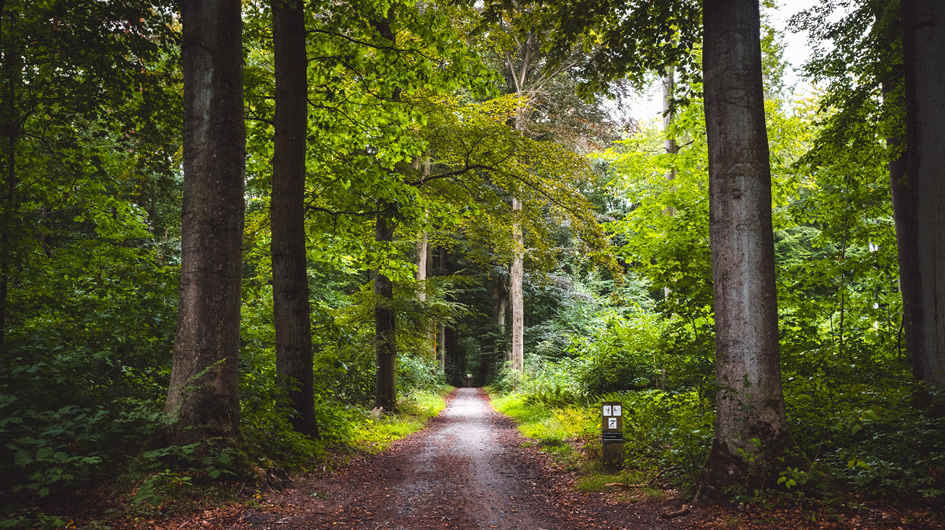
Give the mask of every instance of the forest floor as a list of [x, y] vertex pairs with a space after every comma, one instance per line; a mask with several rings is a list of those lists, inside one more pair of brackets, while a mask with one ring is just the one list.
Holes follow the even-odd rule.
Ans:
[[254, 502], [227, 506], [149, 524], [169, 529], [202, 528], [251, 529], [327, 528], [348, 529], [419, 529], [440, 528], [487, 529], [700, 528], [943, 528], [931, 514], [898, 511], [892, 507], [818, 510], [721, 507], [689, 511], [678, 492], [669, 491], [656, 500], [614, 491], [589, 493], [575, 491], [576, 474], [554, 465], [550, 456], [524, 441], [512, 420], [492, 410], [484, 391], [466, 388], [454, 391], [445, 410], [422, 431], [394, 443], [386, 452], [358, 458], [334, 472], [299, 476], [288, 489], [255, 498]]

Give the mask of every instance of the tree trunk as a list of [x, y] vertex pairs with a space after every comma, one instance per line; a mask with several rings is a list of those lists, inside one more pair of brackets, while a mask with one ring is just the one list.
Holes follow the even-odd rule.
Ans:
[[909, 318], [905, 321], [907, 344], [916, 348], [912, 351], [913, 373], [916, 378], [939, 388], [945, 386], [945, 266], [945, 178], [945, 70], [942, 66], [945, 62], [945, 4], [938, 0], [902, 0], [902, 13], [904, 37], [907, 138], [906, 166], [908, 197], [914, 209], [916, 284], [908, 295], [903, 285], [904, 305], [907, 296], [916, 296]]
[[[396, 409], [396, 341], [395, 314], [393, 308], [393, 284], [391, 279], [377, 270], [374, 279], [375, 309], [375, 347], [377, 371], [376, 376], [376, 406], [391, 411]], [[389, 209], [377, 215], [375, 233], [375, 242], [386, 244], [393, 241], [394, 229], [394, 221]]]
[[5, 177], [6, 185], [3, 191], [5, 195], [2, 202], [3, 211], [0, 229], [0, 353], [4, 352], [5, 336], [7, 324], [7, 318], [12, 255], [13, 237], [14, 231], [12, 225], [15, 213], [17, 209], [16, 148], [18, 132], [13, 124], [16, 111], [14, 99], [15, 93], [13, 78], [11, 75], [8, 82], [9, 94], [9, 114], [1, 125], [7, 130], [6, 155], [4, 162], [0, 170]]
[[[437, 355], [440, 373], [446, 374], [446, 354], [447, 350], [446, 331], [446, 323], [440, 322], [437, 327], [438, 331], [438, 350]], [[440, 249], [439, 259], [438, 274], [443, 275], [449, 274], [446, 247]]]
[[704, 4], [704, 55], [705, 109], [709, 155], [710, 225], [716, 330], [717, 409], [713, 444], [701, 478], [700, 497], [720, 496], [726, 487], [736, 484], [760, 486], [769, 478], [789, 439], [779, 369], [778, 329], [771, 206], [770, 170], [764, 111], [760, 45], [760, 14], [757, 0], [706, 0]]
[[446, 346], [445, 333], [446, 327], [444, 323], [439, 323], [437, 326], [437, 360], [439, 373], [445, 373], [446, 367]]
[[[899, 289], [903, 300], [902, 317], [902, 328], [905, 333], [906, 350], [912, 357], [918, 349], [918, 334], [914, 327], [915, 307], [920, 295], [918, 288], [918, 251], [916, 239], [917, 228], [915, 219], [916, 207], [915, 184], [911, 185], [906, 176], [906, 156], [904, 150], [905, 119], [896, 122], [895, 133], [885, 140], [892, 155], [888, 164], [899, 268]], [[886, 115], [901, 116], [900, 111], [905, 108], [903, 87], [904, 77], [902, 58], [896, 51], [901, 50], [902, 36], [901, 17], [896, 13], [896, 20], [887, 22], [882, 19], [884, 14], [882, 9], [877, 9], [875, 27], [885, 28], [886, 32], [880, 36], [887, 49], [885, 61], [889, 68], [882, 81], [883, 105], [889, 110]]]
[[[422, 306], [427, 301], [427, 295], [426, 282], [428, 270], [429, 240], [425, 230], [418, 233], [418, 240], [416, 246], [416, 259], [417, 271], [415, 276], [418, 286], [417, 297]], [[426, 346], [430, 349], [424, 354], [428, 354], [435, 359], [436, 352], [435, 333], [435, 325], [432, 321], [428, 321], [425, 317], [421, 317], [418, 327], [427, 335]]]
[[505, 351], [506, 320], [507, 316], [508, 292], [504, 282], [500, 277], [490, 281], [490, 294], [492, 299], [494, 332], [495, 337], [492, 350], [494, 360], [499, 361], [503, 358]]
[[449, 367], [449, 378], [454, 386], [463, 386], [465, 381], [465, 359], [459, 349], [458, 335], [454, 327], [446, 327], [444, 331], [445, 349], [446, 353], [449, 357], [447, 364]]
[[[12, 251], [14, 230], [13, 221], [18, 212], [17, 195], [16, 151], [21, 122], [16, 103], [17, 91], [20, 79], [17, 61], [20, 55], [15, 45], [15, 14], [11, 13], [0, 2], [0, 51], [4, 56], [5, 92], [3, 96], [6, 104], [0, 108], [0, 128], [6, 135], [4, 147], [6, 151], [0, 162], [0, 178], [3, 178], [5, 185], [0, 191], [3, 195], [0, 204], [3, 209], [0, 230], [0, 355], [4, 350], [6, 328], [8, 324], [8, 304], [10, 279], [12, 272]], [[9, 26], [4, 28], [4, 19], [9, 20]]]
[[312, 435], [318, 434], [314, 411], [313, 360], [308, 281], [306, 267], [304, 191], [305, 187], [307, 112], [307, 69], [303, 4], [298, 0], [291, 2], [273, 0], [272, 5], [276, 92], [275, 97], [275, 131], [271, 199], [271, 240], [273, 296], [277, 379], [280, 387], [285, 390], [294, 413], [291, 423], [297, 432]]
[[523, 205], [513, 196], [512, 200], [513, 222], [512, 230], [513, 244], [513, 259], [510, 270], [509, 288], [512, 317], [511, 328], [511, 345], [509, 355], [509, 359], [512, 369], [520, 373], [524, 373], [524, 314], [523, 291], [524, 261], [524, 243], [521, 224], [519, 216]]
[[[667, 154], [677, 154], [679, 149], [676, 140], [668, 134], [668, 130], [671, 126], [673, 122], [672, 101], [675, 89], [674, 71], [671, 67], [666, 75], [662, 77], [663, 97], [663, 123], [665, 139], [664, 146]], [[676, 179], [677, 173], [675, 167], [666, 172], [666, 178], [668, 182]], [[665, 210], [666, 214], [672, 217], [675, 212], [673, 206], [668, 206]]]
[[244, 208], [245, 137], [243, 113], [241, 18], [241, 2], [237, 0], [184, 0], [182, 4], [182, 51], [184, 88], [182, 250], [180, 301], [171, 379], [164, 411], [169, 421], [165, 442], [172, 444], [186, 444], [222, 436], [235, 444], [239, 436], [238, 368], [241, 294], [241, 250]]
[[[524, 241], [521, 222], [522, 203], [513, 195], [511, 202], [513, 221], [512, 227], [513, 259], [510, 267], [509, 286], [509, 298], [511, 309], [511, 334], [508, 355], [508, 360], [512, 369], [524, 374], [524, 309], [523, 292], [524, 270]], [[530, 31], [521, 49], [521, 61], [517, 68], [510, 56], [506, 57], [508, 73], [513, 82], [511, 86], [515, 94], [524, 95], [529, 72], [537, 49], [536, 43], [537, 37], [535, 31]], [[509, 125], [518, 130], [523, 130], [524, 116], [519, 116], [509, 121]]]

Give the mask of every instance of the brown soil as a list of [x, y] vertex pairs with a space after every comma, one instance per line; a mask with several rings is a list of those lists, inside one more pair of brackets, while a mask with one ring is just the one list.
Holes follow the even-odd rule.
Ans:
[[356, 461], [333, 475], [300, 478], [293, 488], [273, 496], [265, 506], [243, 512], [229, 528], [356, 528], [360, 529], [485, 528], [518, 529], [584, 528], [667, 528], [685, 526], [685, 517], [669, 521], [661, 518], [659, 514], [677, 509], [680, 503], [612, 504], [601, 494], [578, 493], [571, 488], [572, 476], [555, 468], [547, 455], [532, 447], [523, 447], [523, 440], [511, 420], [492, 409], [485, 394], [478, 389], [458, 389], [443, 412], [425, 430], [397, 442], [386, 452]]

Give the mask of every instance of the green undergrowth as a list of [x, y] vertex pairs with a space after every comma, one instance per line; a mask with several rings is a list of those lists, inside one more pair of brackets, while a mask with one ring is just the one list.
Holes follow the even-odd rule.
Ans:
[[363, 423], [355, 428], [350, 444], [357, 450], [372, 453], [380, 452], [386, 449], [395, 441], [405, 437], [424, 428], [429, 420], [439, 414], [446, 406], [445, 398], [453, 391], [454, 387], [448, 386], [442, 386], [436, 391], [415, 391], [401, 398], [398, 404], [400, 409], [393, 413], [384, 413], [380, 411], [372, 411], [367, 417]]
[[[292, 432], [273, 414], [266, 421], [250, 416], [244, 419], [244, 444], [242, 452], [234, 449], [200, 450], [199, 444], [175, 446], [142, 452], [121, 470], [113, 481], [104, 484], [89, 494], [89, 502], [102, 504], [102, 510], [93, 521], [85, 520], [83, 524], [91, 527], [147, 524], [142, 521], [159, 521], [178, 514], [194, 512], [234, 502], [258, 502], [261, 492], [278, 485], [272, 482], [271, 477], [285, 477], [285, 471], [298, 472], [330, 468], [349, 459], [354, 452], [378, 453], [395, 441], [424, 428], [429, 420], [445, 409], [445, 399], [454, 387], [440, 386], [435, 390], [412, 390], [401, 394], [397, 412], [372, 411], [358, 406], [322, 410], [321, 416], [322, 438], [314, 439]], [[38, 506], [26, 507], [0, 514], [0, 528], [54, 528], [67, 526], [74, 517], [56, 514], [60, 511], [49, 503]], [[278, 436], [263, 437], [263, 427], [274, 429]], [[246, 495], [254, 493], [252, 500], [246, 501]], [[99, 503], [95, 498], [110, 499]]]
[[500, 395], [491, 392], [493, 408], [510, 417], [518, 423], [518, 428], [523, 435], [532, 440], [544, 451], [552, 454], [556, 461], [568, 469], [581, 469], [586, 471], [593, 466], [593, 462], [585, 455], [581, 448], [591, 452], [600, 453], [599, 442], [596, 436], [599, 431], [599, 416], [595, 416], [596, 410], [569, 405], [556, 408], [527, 400], [524, 395], [516, 393]]
[[[601, 491], [610, 483], [633, 485], [632, 498], [660, 498], [660, 490], [656, 482], [683, 488], [693, 483], [708, 450], [711, 439], [712, 413], [700, 407], [696, 395], [688, 393], [674, 394], [660, 391], [635, 391], [603, 395], [601, 400], [587, 405], [547, 403], [528, 393], [493, 394], [493, 406], [516, 421], [520, 431], [567, 469], [579, 471], [581, 476], [577, 488], [584, 491]], [[600, 416], [600, 401], [621, 401], [624, 405], [624, 464], [617, 474], [601, 465]]]

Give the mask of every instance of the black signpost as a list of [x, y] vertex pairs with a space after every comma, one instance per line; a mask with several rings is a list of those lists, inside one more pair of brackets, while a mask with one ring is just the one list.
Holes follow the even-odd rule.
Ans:
[[623, 423], [622, 416], [623, 409], [621, 402], [602, 402], [602, 460], [605, 466], [616, 468], [622, 467], [623, 463], [624, 453]]

